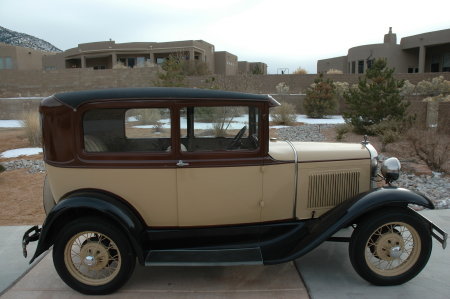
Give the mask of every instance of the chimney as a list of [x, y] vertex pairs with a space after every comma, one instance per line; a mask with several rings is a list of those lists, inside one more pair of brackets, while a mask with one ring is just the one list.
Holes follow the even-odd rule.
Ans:
[[389, 31], [387, 35], [386, 33], [384, 36], [384, 43], [387, 44], [397, 44], [396, 34], [394, 33], [392, 33], [392, 27], [389, 27]]

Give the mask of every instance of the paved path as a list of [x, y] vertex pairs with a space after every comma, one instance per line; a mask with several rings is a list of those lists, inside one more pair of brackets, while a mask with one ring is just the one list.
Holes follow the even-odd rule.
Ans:
[[[416, 299], [431, 298], [435, 299], [442, 298], [450, 298], [450, 243], [445, 251], [438, 242], [433, 239], [433, 248], [429, 262], [419, 275], [410, 281], [400, 286], [385, 287], [373, 286], [361, 278], [353, 269], [348, 256], [348, 243], [327, 242], [296, 261], [297, 266], [313, 299], [342, 298], [401, 298]], [[450, 230], [450, 209], [445, 210], [428, 210], [421, 213], [449, 234]]]
[[[308, 289], [306, 289], [293, 263], [271, 266], [213, 267], [147, 267], [138, 266], [130, 280], [123, 288], [116, 293], [102, 298], [139, 298], [143, 297], [162, 298], [307, 298], [396, 298], [434, 298], [432, 299], [449, 298], [450, 290], [450, 248], [443, 250], [438, 242], [434, 241], [433, 252], [427, 266], [416, 278], [403, 285], [391, 287], [379, 287], [371, 285], [359, 277], [353, 269], [349, 261], [346, 243], [326, 242], [307, 255], [295, 261]], [[61, 281], [54, 269], [50, 254], [49, 254], [4, 294], [1, 298], [83, 298], [84, 296], [72, 290]], [[23, 234], [24, 228], [0, 228], [0, 237], [6, 238], [13, 249], [7, 257], [3, 259], [5, 251], [3, 247], [0, 253], [1, 281], [6, 277], [10, 280], [14, 275], [19, 276], [27, 266], [20, 254], [20, 241], [14, 240]], [[450, 210], [423, 211], [424, 215], [445, 230], [450, 233]], [[5, 275], [3, 268], [11, 271], [9, 275]], [[342, 234], [347, 234], [351, 231], [343, 231]]]
[[[309, 298], [307, 292], [293, 263], [287, 263], [282, 265], [270, 266], [215, 267], [149, 267], [137, 266], [133, 275], [126, 285], [117, 292], [108, 296], [102, 296], [102, 298], [140, 298], [144, 297], [159, 298], [285, 298]], [[3, 295], [1, 299], [12, 298], [82, 298], [86, 297], [74, 291], [64, 284], [55, 271], [50, 253], [44, 259]]]
[[[32, 226], [0, 226], [0, 238], [1, 242], [0, 249], [0, 294], [29, 268], [29, 263], [30, 257], [26, 260], [23, 256], [21, 246], [23, 233]], [[28, 251], [29, 255], [33, 255], [37, 244], [34, 242], [28, 245], [29, 250]]]

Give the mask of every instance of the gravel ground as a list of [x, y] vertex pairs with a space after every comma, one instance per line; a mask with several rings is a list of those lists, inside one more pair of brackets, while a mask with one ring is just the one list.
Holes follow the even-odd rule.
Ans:
[[327, 128], [333, 127], [336, 125], [303, 125], [301, 126], [289, 127], [281, 128], [277, 129], [278, 138], [282, 140], [297, 141], [325, 141], [325, 137], [319, 132]]
[[[422, 193], [429, 197], [435, 204], [436, 208], [446, 209], [450, 207], [450, 177], [439, 173], [434, 173], [430, 176], [416, 176], [415, 174], [407, 173], [402, 173], [399, 180], [395, 184], [395, 185]], [[277, 130], [278, 135], [280, 140], [301, 141], [325, 141], [325, 137], [319, 132], [326, 128], [332, 127], [335, 125], [305, 125], [301, 126], [281, 128]], [[42, 160], [31, 160], [21, 159], [7, 162], [2, 162], [3, 166], [8, 170], [23, 168], [28, 168], [29, 173], [45, 172], [44, 165]]]
[[44, 164], [42, 160], [35, 160], [19, 159], [21, 160], [16, 160], [5, 162], [0, 163], [5, 167], [6, 171], [11, 170], [18, 169], [27, 168], [29, 173], [32, 173], [45, 172]]

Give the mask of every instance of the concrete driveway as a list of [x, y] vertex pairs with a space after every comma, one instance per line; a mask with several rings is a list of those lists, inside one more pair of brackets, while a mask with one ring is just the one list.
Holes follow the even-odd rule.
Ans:
[[[425, 269], [415, 278], [409, 282], [399, 286], [389, 287], [379, 287], [371, 285], [359, 277], [353, 269], [349, 261], [346, 243], [326, 242], [310, 253], [292, 263], [270, 266], [214, 267], [146, 267], [138, 266], [128, 283], [116, 293], [102, 298], [139, 298], [143, 297], [162, 298], [310, 298], [449, 298], [450, 290], [450, 276], [447, 272], [450, 268], [450, 248], [443, 250], [438, 242], [434, 241], [431, 257]], [[72, 290], [63, 283], [54, 269], [50, 253], [40, 262], [3, 294], [2, 298], [80, 298], [84, 296]], [[446, 231], [450, 233], [450, 210], [423, 211], [424, 215]], [[300, 270], [300, 276], [294, 264]], [[340, 234], [352, 233], [344, 231]]]
[[[144, 297], [157, 298], [278, 298], [309, 298], [305, 288], [293, 262], [286, 264], [271, 266], [204, 267], [144, 267], [139, 265], [126, 285], [117, 292], [101, 298], [140, 298]], [[50, 253], [1, 297], [6, 298], [81, 298], [88, 297], [78, 293], [64, 284], [55, 271]]]
[[[421, 298], [450, 298], [450, 246], [444, 251], [439, 243], [433, 239], [433, 249], [429, 262], [419, 275], [410, 281], [400, 286], [383, 287], [371, 285], [360, 277], [353, 269], [348, 256], [348, 243], [326, 242], [308, 254], [295, 261], [307, 287], [311, 298], [318, 298], [322, 299], [329, 298]], [[450, 231], [450, 210], [428, 210], [420, 213], [449, 233]], [[345, 230], [341, 234], [346, 235]]]

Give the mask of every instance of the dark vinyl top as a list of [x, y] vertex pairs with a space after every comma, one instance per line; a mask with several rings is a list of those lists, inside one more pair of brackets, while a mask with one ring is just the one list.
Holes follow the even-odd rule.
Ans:
[[214, 90], [210, 90], [190, 88], [175, 88], [153, 87], [151, 88], [122, 88], [81, 91], [55, 94], [54, 97], [63, 103], [73, 108], [77, 108], [84, 103], [97, 100], [126, 99], [134, 100], [135, 99], [219, 99], [242, 100], [266, 101], [270, 103], [270, 106], [279, 106], [278, 102], [268, 95], [263, 95], [235, 92]]

